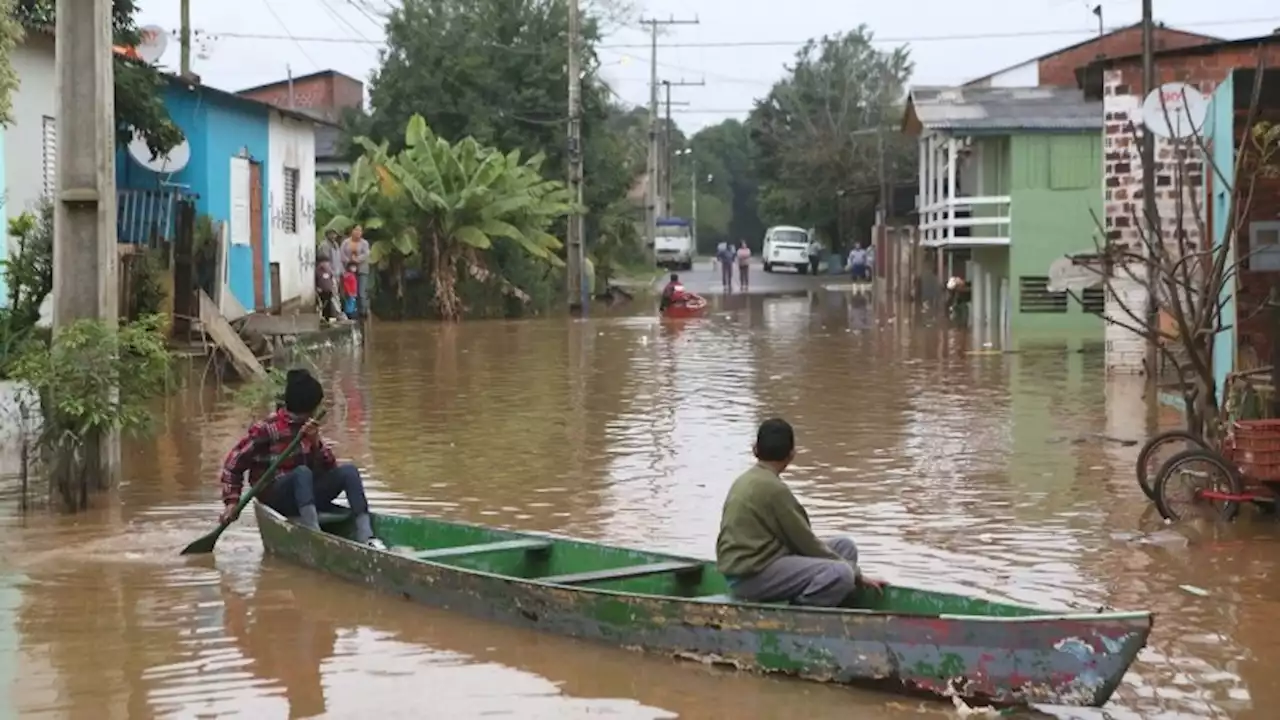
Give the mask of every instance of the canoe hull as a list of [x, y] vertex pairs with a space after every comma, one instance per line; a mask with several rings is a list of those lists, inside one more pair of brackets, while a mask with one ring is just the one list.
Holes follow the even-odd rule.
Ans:
[[302, 528], [259, 504], [255, 509], [266, 552], [285, 560], [433, 607], [531, 629], [751, 671], [788, 674], [820, 682], [879, 685], [890, 689], [958, 697], [967, 701], [1011, 705], [1034, 703], [1099, 707], [1106, 702], [1145, 643], [1153, 621], [1148, 613], [1027, 618], [929, 617], [678, 599], [555, 586], [441, 565], [367, 548], [339, 537]]

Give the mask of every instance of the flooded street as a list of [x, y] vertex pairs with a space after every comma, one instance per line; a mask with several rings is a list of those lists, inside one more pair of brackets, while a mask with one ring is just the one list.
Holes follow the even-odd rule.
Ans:
[[[333, 402], [326, 433], [366, 474], [375, 507], [711, 557], [725, 490], [748, 464], [755, 425], [766, 416], [783, 415], [796, 425], [801, 454], [789, 477], [820, 534], [850, 534], [859, 542], [868, 573], [897, 582], [1042, 604], [1153, 610], [1158, 614], [1151, 643], [1105, 711], [1062, 711], [1059, 718], [1274, 718], [1280, 683], [1268, 669], [1280, 663], [1280, 592], [1274, 576], [1280, 552], [1280, 525], [1246, 511], [1235, 527], [1166, 530], [1135, 484], [1133, 466], [1139, 447], [1106, 438], [1142, 439], [1145, 413], [1139, 384], [1105, 382], [1099, 352], [1039, 346], [1004, 355], [971, 348], [964, 332], [894, 323], [860, 299], [796, 278], [801, 294], [713, 297], [714, 315], [699, 321], [661, 323], [646, 304], [582, 321], [473, 322], [455, 326], [375, 323], [363, 348], [342, 347], [318, 359]], [[219, 463], [250, 415], [211, 389], [171, 398], [157, 436], [125, 445], [126, 485], [100, 509], [78, 517], [16, 514], [16, 488], [6, 483], [0, 501], [0, 717], [46, 718], [243, 717], [816, 718], [956, 716], [947, 704], [740, 674], [493, 625], [423, 608], [264, 558], [251, 516], [232, 528], [212, 558], [183, 559], [176, 552], [217, 521]]]

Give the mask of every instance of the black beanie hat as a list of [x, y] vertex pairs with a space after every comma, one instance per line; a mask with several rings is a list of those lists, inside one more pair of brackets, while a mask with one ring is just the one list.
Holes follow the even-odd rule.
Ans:
[[321, 383], [306, 369], [292, 369], [287, 372], [284, 394], [284, 404], [287, 411], [298, 414], [308, 414], [314, 412], [323, 401], [324, 393]]

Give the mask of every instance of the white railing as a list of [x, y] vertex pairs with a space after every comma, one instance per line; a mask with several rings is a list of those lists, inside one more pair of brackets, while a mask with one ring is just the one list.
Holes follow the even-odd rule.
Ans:
[[[929, 247], [953, 245], [972, 246], [1008, 245], [1010, 241], [1011, 201], [1010, 196], [973, 196], [949, 198], [919, 209], [919, 226], [922, 244]], [[995, 227], [995, 232], [991, 234], [961, 236], [957, 232], [960, 228]], [[989, 207], [994, 209], [995, 215], [973, 216], [973, 211], [979, 207]], [[957, 217], [961, 212], [970, 212], [969, 217]]]

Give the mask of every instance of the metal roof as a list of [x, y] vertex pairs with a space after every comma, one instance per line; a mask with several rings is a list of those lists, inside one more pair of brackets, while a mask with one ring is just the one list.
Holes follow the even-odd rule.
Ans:
[[1056, 131], [1077, 130], [1101, 130], [1103, 123], [1102, 103], [1086, 100], [1082, 91], [1073, 88], [1040, 87], [1012, 88], [916, 86], [911, 89], [907, 111], [908, 120], [914, 115], [925, 130], [955, 132], [1034, 130]]

